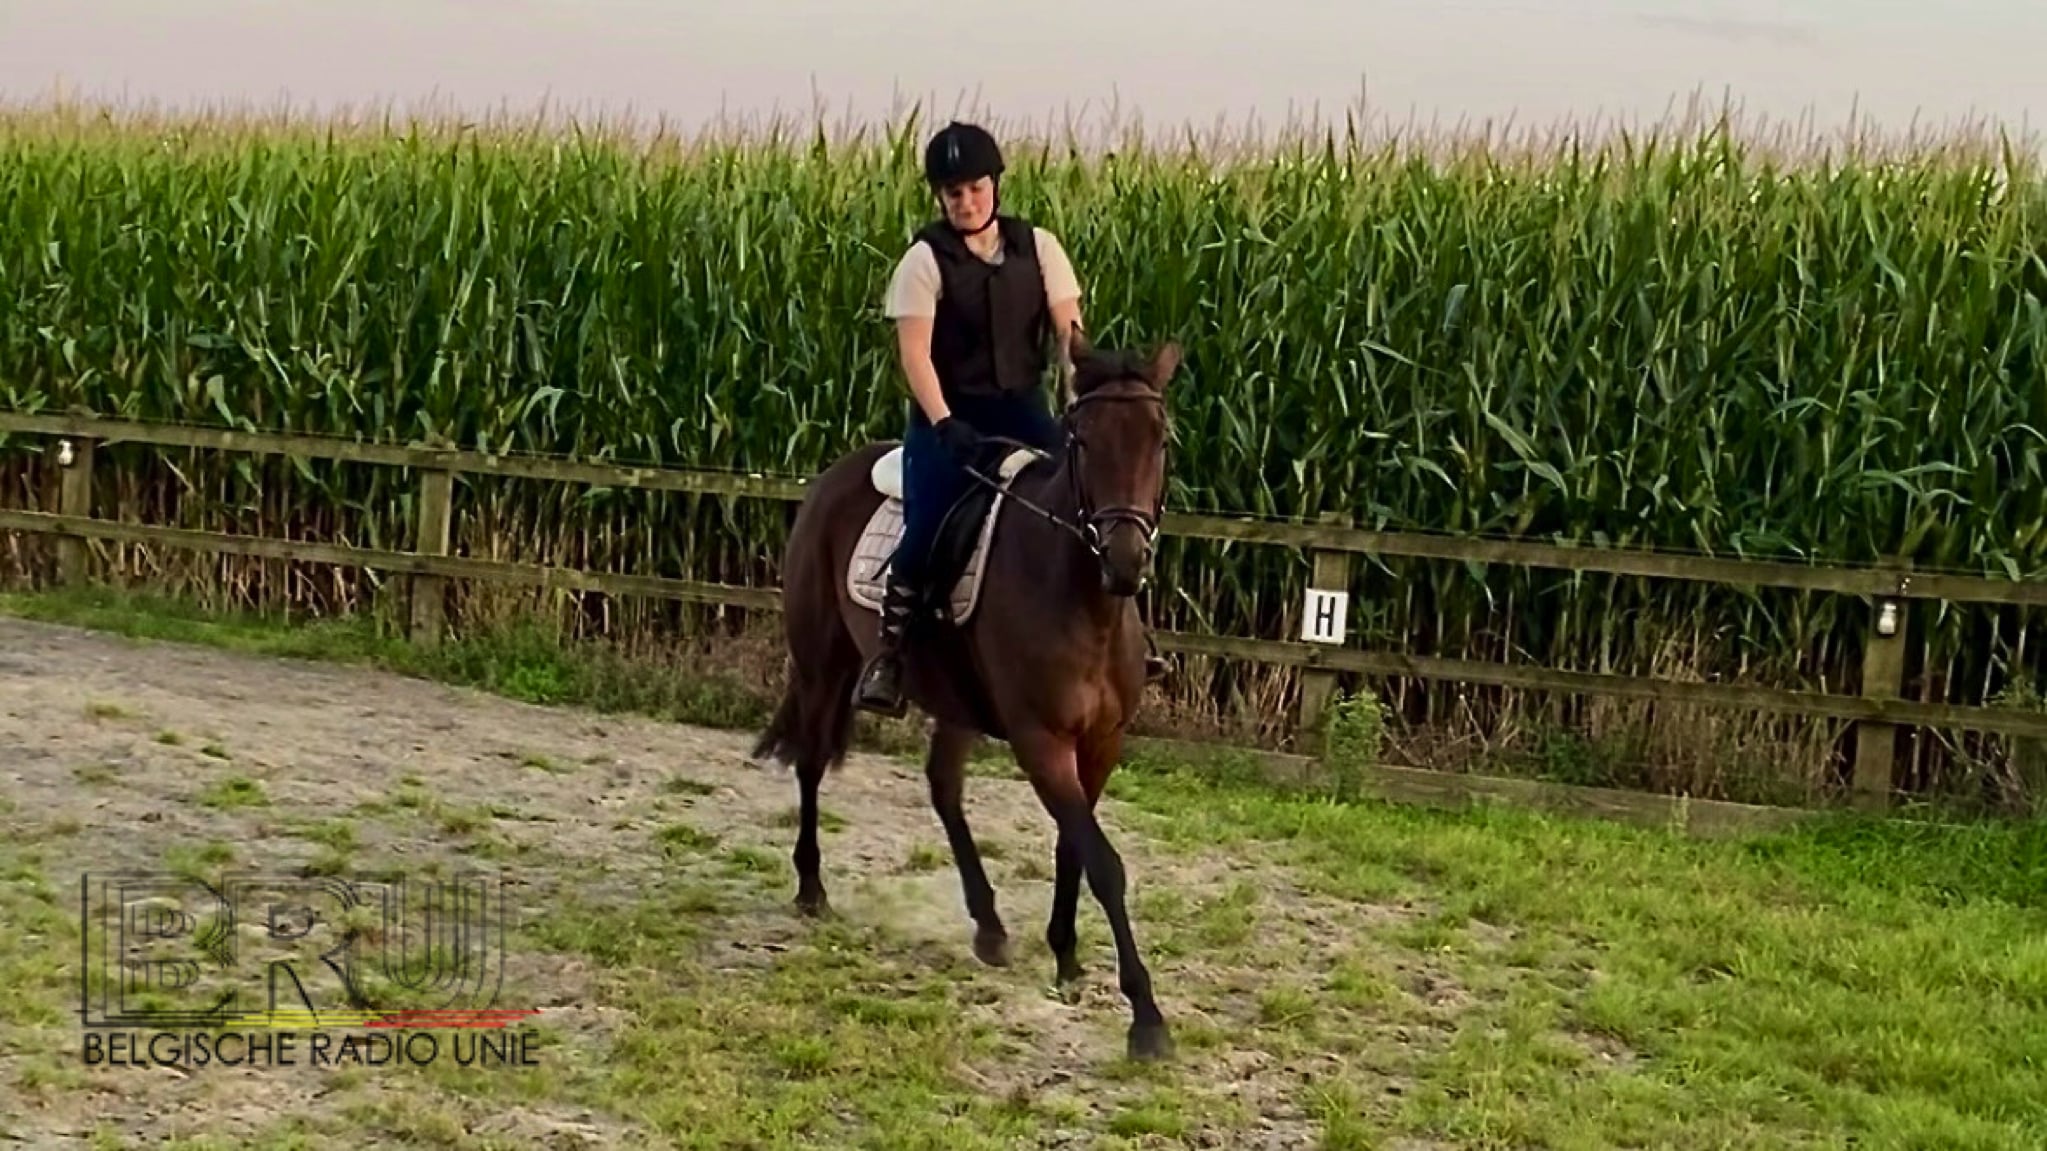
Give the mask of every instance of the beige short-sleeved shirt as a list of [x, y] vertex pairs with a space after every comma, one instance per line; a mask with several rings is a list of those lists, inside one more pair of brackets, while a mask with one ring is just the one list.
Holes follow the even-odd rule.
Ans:
[[[899, 261], [889, 284], [885, 301], [885, 315], [891, 320], [907, 316], [934, 317], [941, 289], [941, 277], [934, 253], [927, 243], [919, 239]], [[1034, 227], [1035, 240], [1048, 306], [1080, 298], [1082, 291], [1070, 259], [1057, 237], [1042, 227]], [[996, 261], [1001, 259], [1003, 249], [997, 248]]]

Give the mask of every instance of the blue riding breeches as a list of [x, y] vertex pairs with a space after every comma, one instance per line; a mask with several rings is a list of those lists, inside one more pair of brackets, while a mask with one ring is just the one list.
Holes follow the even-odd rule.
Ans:
[[[914, 409], [904, 443], [903, 479], [905, 527], [903, 537], [891, 561], [892, 571], [923, 592], [928, 557], [946, 513], [974, 481], [958, 466], [921, 411]], [[1063, 447], [1064, 431], [1035, 395], [953, 402], [951, 411], [985, 437], [1005, 437], [1051, 453]]]

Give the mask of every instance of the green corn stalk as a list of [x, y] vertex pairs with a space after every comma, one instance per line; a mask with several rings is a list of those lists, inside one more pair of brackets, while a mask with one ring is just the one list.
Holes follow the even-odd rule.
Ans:
[[[1173, 386], [1173, 509], [1290, 518], [1341, 512], [1364, 526], [1860, 563], [1898, 555], [1924, 566], [2034, 578], [2047, 567], [2041, 428], [2047, 427], [2047, 193], [2030, 154], [1968, 139], [1909, 152], [1757, 143], [1720, 126], [1605, 145], [1297, 137], [1259, 146], [1122, 140], [1102, 149], [1015, 139], [1004, 204], [1062, 235], [1087, 283], [1089, 327], [1108, 345], [1184, 339], [1189, 357]], [[541, 127], [107, 119], [55, 110], [0, 114], [0, 387], [14, 410], [84, 408], [133, 418], [570, 455], [681, 467], [808, 475], [860, 441], [897, 435], [906, 403], [879, 300], [892, 264], [933, 206], [915, 178], [923, 126], [913, 120], [834, 136], [782, 127], [685, 141]], [[1822, 596], [1367, 557], [1354, 586], [1363, 645], [1591, 669], [1852, 689], [1864, 613]], [[789, 508], [767, 502], [466, 480], [458, 487], [457, 547], [483, 555], [754, 584], [773, 584]], [[413, 478], [389, 469], [125, 450], [114, 455], [123, 500], [181, 524], [406, 546]], [[1243, 635], [1290, 636], [1308, 564], [1278, 549], [1173, 540], [1149, 606], [1157, 625]], [[1958, 609], [1930, 619], [1922, 691], [1977, 702], [2025, 671], [2015, 653], [2040, 651], [2030, 613]], [[1414, 696], [1413, 716], [1445, 714], [1461, 693], [1498, 723], [1518, 704], [1444, 684]], [[1256, 669], [1235, 669], [1197, 687], [1211, 704], [1261, 692]], [[304, 574], [252, 598], [311, 596]]]

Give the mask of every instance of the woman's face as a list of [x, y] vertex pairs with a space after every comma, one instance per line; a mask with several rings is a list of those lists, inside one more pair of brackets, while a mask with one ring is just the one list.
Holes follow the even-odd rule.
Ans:
[[968, 182], [945, 185], [941, 190], [941, 198], [948, 220], [953, 227], [964, 232], [975, 232], [987, 223], [993, 210], [994, 200], [994, 180], [985, 176]]

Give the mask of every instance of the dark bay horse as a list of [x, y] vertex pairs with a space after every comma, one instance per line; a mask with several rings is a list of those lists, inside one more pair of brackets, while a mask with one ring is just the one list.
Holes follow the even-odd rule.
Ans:
[[[1152, 355], [1093, 349], [1077, 330], [1072, 334], [1073, 396], [1061, 419], [1068, 440], [1060, 452], [1013, 475], [984, 564], [978, 609], [961, 625], [920, 617], [905, 639], [902, 682], [906, 699], [935, 721], [925, 765], [932, 804], [947, 834], [975, 930], [974, 953], [991, 966], [1009, 963], [1009, 939], [962, 808], [965, 762], [981, 737], [1004, 739], [1057, 828], [1054, 894], [1046, 934], [1061, 984], [1080, 976], [1075, 918], [1083, 874], [1111, 925], [1122, 989], [1133, 1011], [1127, 1052], [1138, 1059], [1166, 1058], [1174, 1047], [1128, 921], [1123, 863], [1095, 817], [1096, 803], [1120, 755], [1125, 729], [1142, 700], [1147, 643], [1134, 598], [1150, 575], [1166, 483], [1167, 421], [1164, 389], [1180, 363], [1180, 347], [1170, 341]], [[796, 906], [807, 915], [823, 914], [829, 906], [819, 872], [818, 795], [822, 777], [846, 754], [854, 713], [852, 693], [863, 660], [879, 643], [878, 616], [851, 598], [846, 576], [860, 536], [884, 497], [870, 473], [890, 443], [850, 451], [818, 476], [797, 513], [785, 554], [783, 603], [790, 678], [777, 712], [753, 752], [794, 766], [799, 785], [801, 823], [792, 858], [799, 876]]]

